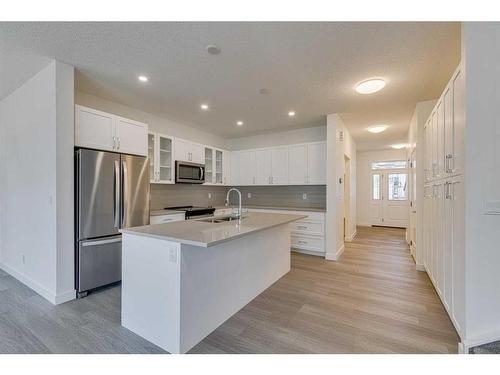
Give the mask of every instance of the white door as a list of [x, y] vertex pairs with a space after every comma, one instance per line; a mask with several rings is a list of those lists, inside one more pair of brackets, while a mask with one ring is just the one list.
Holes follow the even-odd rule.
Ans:
[[157, 181], [159, 183], [174, 183], [174, 171], [173, 148], [173, 139], [170, 137], [161, 134], [157, 134], [157, 176], [158, 174]]
[[205, 184], [213, 184], [214, 182], [214, 164], [213, 160], [214, 152], [213, 148], [207, 147], [204, 148], [205, 156]]
[[150, 183], [155, 183], [157, 179], [156, 159], [156, 149], [155, 144], [156, 146], [156, 134], [154, 133], [149, 133], [148, 136], [148, 151], [149, 171]]
[[307, 145], [290, 145], [289, 148], [288, 166], [289, 180], [289, 184], [294, 185], [302, 185], [307, 183]]
[[272, 158], [272, 170], [271, 183], [273, 184], [284, 185], [289, 183], [288, 168], [288, 147], [277, 147], [272, 149], [271, 154], [272, 152], [271, 160]]
[[258, 185], [267, 185], [271, 184], [272, 166], [272, 154], [271, 150], [259, 150], [255, 151], [255, 160], [256, 166], [255, 183]]
[[372, 221], [372, 225], [380, 225], [394, 227], [401, 227], [406, 228], [408, 225], [408, 174], [406, 170], [397, 169], [395, 170], [382, 170], [372, 171], [371, 205], [370, 209]]
[[194, 163], [204, 164], [204, 149], [203, 145], [196, 143], [191, 143], [190, 146], [190, 161]]
[[214, 176], [215, 180], [215, 184], [223, 184], [224, 182], [224, 152], [221, 150], [215, 150], [215, 160], [214, 164], [215, 168], [215, 174]]
[[122, 118], [116, 118], [116, 135], [118, 138], [118, 152], [147, 156], [148, 146], [148, 128], [146, 124]]
[[240, 179], [240, 152], [232, 151], [230, 153], [230, 166], [229, 179], [230, 185], [239, 185], [241, 184]]
[[308, 175], [308, 184], [326, 184], [326, 142], [321, 142], [319, 143], [313, 143], [308, 145], [307, 157]]
[[75, 108], [75, 144], [79, 146], [102, 150], [114, 150], [116, 145], [115, 138], [114, 116], [104, 112], [76, 105]]

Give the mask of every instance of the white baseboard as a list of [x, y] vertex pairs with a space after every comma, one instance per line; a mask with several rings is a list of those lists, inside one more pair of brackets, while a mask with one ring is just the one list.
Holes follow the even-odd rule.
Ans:
[[49, 289], [20, 272], [9, 266], [4, 263], [0, 263], [0, 268], [19, 281], [24, 284], [31, 289], [50, 302], [55, 305], [63, 303], [76, 298], [76, 291], [69, 291], [58, 295]]
[[416, 269], [417, 271], [426, 272], [425, 266], [422, 264], [416, 264]]
[[345, 247], [343, 244], [340, 249], [338, 249], [336, 253], [325, 253], [325, 259], [327, 260], [338, 261], [343, 252], [345, 248]]
[[469, 353], [469, 349], [481, 345], [486, 344], [497, 341], [500, 341], [500, 329], [493, 331], [476, 336], [463, 340], [459, 345], [459, 349], [462, 353], [467, 354]]
[[346, 235], [345, 241], [348, 242], [352, 242], [356, 235], [357, 235], [357, 231], [355, 230], [351, 235], [347, 236]]

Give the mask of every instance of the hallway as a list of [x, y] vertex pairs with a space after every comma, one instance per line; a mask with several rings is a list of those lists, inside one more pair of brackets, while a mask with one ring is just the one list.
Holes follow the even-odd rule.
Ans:
[[190, 352], [269, 353], [457, 353], [458, 337], [426, 273], [416, 271], [404, 237], [406, 233], [402, 229], [359, 227], [354, 241], [346, 244], [346, 248], [339, 262], [329, 262], [317, 257], [292, 253], [292, 271], [242, 309], [194, 348]]

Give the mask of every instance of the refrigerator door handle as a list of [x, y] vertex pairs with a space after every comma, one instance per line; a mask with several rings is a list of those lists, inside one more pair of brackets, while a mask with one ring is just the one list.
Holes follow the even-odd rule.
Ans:
[[120, 219], [120, 209], [119, 211], [120, 205], [120, 172], [119, 162], [115, 160], [114, 165], [114, 187], [113, 185], [114, 191], [114, 211], [113, 215], [114, 221], [114, 227], [118, 228], [120, 223], [119, 221]]
[[122, 207], [121, 228], [124, 228], [126, 225], [127, 210], [128, 210], [126, 199], [123, 198], [126, 196], [126, 187], [128, 179], [128, 173], [127, 166], [125, 161], [122, 161], [122, 171], [123, 175], [122, 182], [122, 200], [121, 198]]

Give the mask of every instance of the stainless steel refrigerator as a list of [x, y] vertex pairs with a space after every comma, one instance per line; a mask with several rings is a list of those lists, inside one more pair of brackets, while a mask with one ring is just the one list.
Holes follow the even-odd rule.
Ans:
[[149, 224], [149, 176], [148, 159], [143, 157], [86, 149], [78, 149], [75, 157], [76, 169], [76, 263], [75, 282], [78, 297], [84, 297], [90, 290], [121, 280], [121, 235], [118, 229]]

